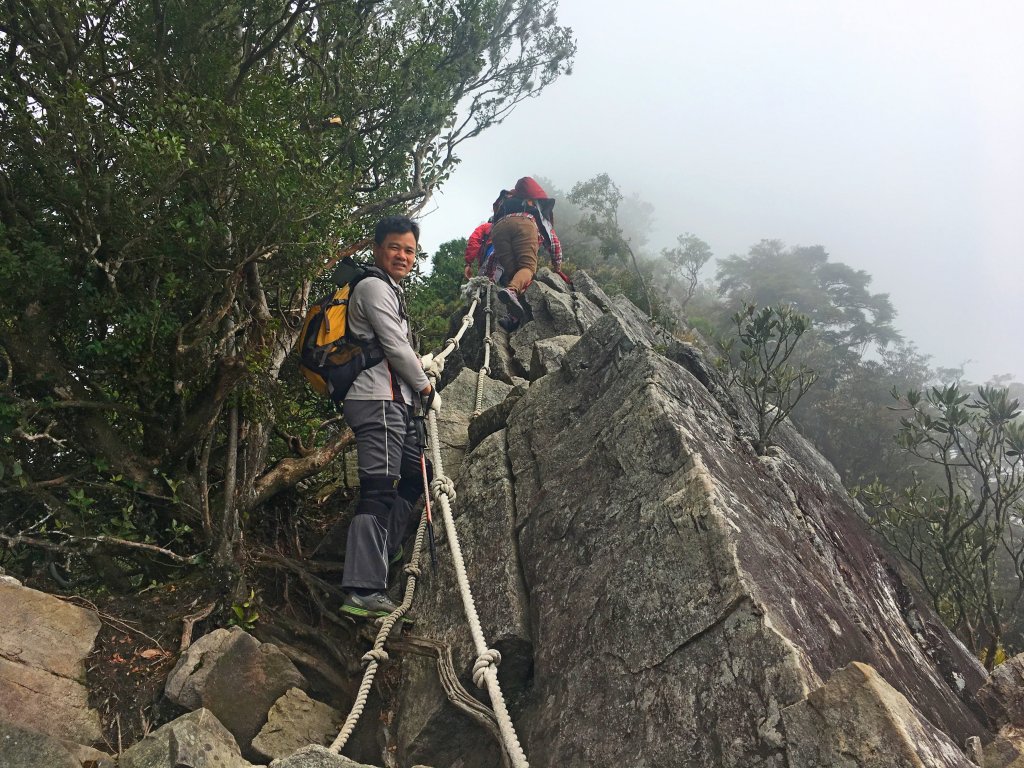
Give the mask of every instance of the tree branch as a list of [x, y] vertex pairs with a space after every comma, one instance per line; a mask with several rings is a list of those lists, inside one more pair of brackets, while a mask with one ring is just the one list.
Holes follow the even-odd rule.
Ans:
[[255, 480], [252, 496], [245, 505], [245, 510], [250, 510], [264, 503], [279, 492], [320, 471], [344, 450], [354, 444], [354, 435], [350, 429], [346, 429], [331, 442], [301, 458], [284, 458]]

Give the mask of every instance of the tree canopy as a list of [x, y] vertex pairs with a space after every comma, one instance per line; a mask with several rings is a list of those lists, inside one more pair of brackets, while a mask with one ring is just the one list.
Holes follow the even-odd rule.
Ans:
[[719, 292], [735, 310], [745, 302], [763, 305], [786, 303], [810, 318], [818, 336], [831, 345], [862, 353], [871, 344], [883, 347], [900, 337], [892, 324], [896, 314], [887, 294], [871, 294], [868, 289], [871, 279], [867, 272], [836, 262], [830, 262], [828, 252], [820, 245], [787, 247], [780, 240], [763, 240], [751, 247], [747, 256], [729, 256], [719, 263], [717, 274]]
[[121, 0], [15, 1], [5, 4], [0, 28], [0, 335], [7, 377], [0, 414], [7, 436], [0, 448], [6, 490], [2, 513], [17, 531], [49, 515], [70, 530], [85, 531], [84, 510], [141, 519], [144, 510], [158, 518], [143, 534], [165, 544], [184, 517], [229, 561], [239, 538], [239, 516], [324, 465], [338, 452], [343, 436], [317, 431], [320, 420], [298, 411], [279, 376], [311, 292], [340, 252], [358, 252], [375, 220], [385, 213], [415, 211], [452, 172], [460, 144], [503, 119], [514, 106], [569, 71], [575, 47], [570, 30], [557, 24], [555, 0], [322, 3], [313, 0], [170, 4]]

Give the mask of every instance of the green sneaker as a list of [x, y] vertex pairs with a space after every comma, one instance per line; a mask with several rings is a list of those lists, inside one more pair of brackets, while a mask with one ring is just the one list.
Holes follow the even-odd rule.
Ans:
[[[363, 618], [371, 619], [384, 617], [394, 612], [398, 608], [384, 592], [376, 592], [366, 596], [362, 596], [351, 593], [347, 594], [345, 599], [340, 609], [341, 613]], [[414, 619], [407, 615], [401, 618], [406, 623], [414, 623]]]

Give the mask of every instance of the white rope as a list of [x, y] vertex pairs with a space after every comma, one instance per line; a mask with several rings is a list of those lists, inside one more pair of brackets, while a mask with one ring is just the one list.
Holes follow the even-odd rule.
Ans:
[[486, 289], [486, 296], [484, 313], [485, 317], [484, 349], [483, 362], [478, 374], [475, 405], [471, 418], [476, 418], [482, 411], [484, 378], [490, 374], [490, 356], [492, 340], [491, 335], [491, 321], [493, 313], [492, 305], [493, 283], [489, 283]]
[[500, 654], [496, 650], [487, 647], [475, 606], [451, 510], [447, 488], [452, 482], [444, 474], [437, 432], [437, 415], [431, 410], [428, 414], [427, 430], [435, 476], [430, 488], [434, 491], [435, 504], [441, 511], [465, 614], [469, 625], [477, 657], [473, 673], [474, 682], [480, 687], [487, 689], [506, 751], [515, 768], [528, 768], [528, 763], [517, 736], [497, 679], [497, 666], [500, 662]]

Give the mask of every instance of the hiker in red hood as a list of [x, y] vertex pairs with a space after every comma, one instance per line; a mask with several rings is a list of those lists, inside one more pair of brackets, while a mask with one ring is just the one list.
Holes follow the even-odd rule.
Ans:
[[526, 314], [519, 298], [532, 281], [538, 267], [538, 251], [543, 246], [549, 253], [553, 270], [560, 273], [562, 257], [561, 247], [553, 226], [554, 199], [549, 198], [541, 186], [531, 177], [522, 177], [516, 184], [510, 195], [501, 201], [490, 235], [494, 250], [494, 261], [508, 278], [507, 287], [498, 292], [499, 299], [508, 306], [510, 315], [501, 325], [510, 331], [518, 327]]
[[502, 189], [492, 205], [492, 215], [487, 222], [479, 225], [469, 237], [464, 257], [466, 266], [464, 272], [465, 279], [469, 280], [473, 275], [473, 265], [475, 261], [478, 265], [477, 270], [478, 274], [487, 274], [495, 283], [500, 280], [500, 273], [496, 275], [495, 270], [496, 264], [493, 259], [493, 248], [490, 236], [493, 224], [499, 214], [499, 210], [502, 203], [513, 192]]

